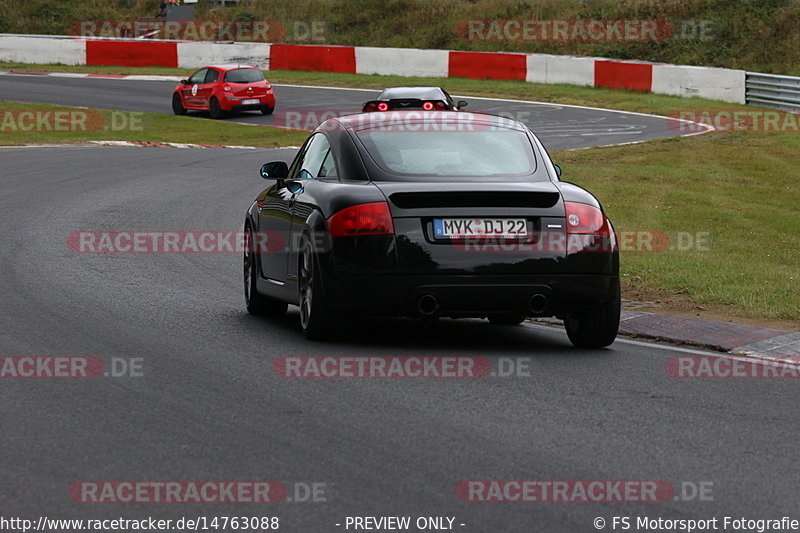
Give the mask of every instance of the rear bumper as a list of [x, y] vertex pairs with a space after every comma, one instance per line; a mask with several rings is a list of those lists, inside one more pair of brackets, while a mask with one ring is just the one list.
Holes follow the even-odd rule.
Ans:
[[[435, 314], [443, 316], [464, 317], [478, 317], [496, 313], [511, 313], [529, 316], [555, 316], [592, 309], [619, 296], [619, 277], [607, 275], [565, 275], [483, 276], [469, 275], [447, 276], [369, 275], [345, 278], [328, 278], [323, 280], [323, 287], [328, 304], [340, 312], [355, 315], [391, 316], [417, 316], [421, 315], [418, 305], [421, 297], [429, 295], [434, 297], [438, 306]], [[531, 309], [531, 297], [541, 294], [547, 300], [544, 309]], [[536, 303], [541, 305], [542, 299], [537, 296]]]
[[226, 111], [231, 111], [235, 112], [237, 111], [260, 110], [262, 106], [268, 106], [274, 109], [275, 105], [275, 100], [274, 95], [265, 95], [267, 96], [255, 97], [252, 99], [259, 98], [259, 104], [251, 104], [245, 105], [241, 104], [243, 98], [237, 98], [233, 100], [226, 98], [221, 104], [221, 108]]

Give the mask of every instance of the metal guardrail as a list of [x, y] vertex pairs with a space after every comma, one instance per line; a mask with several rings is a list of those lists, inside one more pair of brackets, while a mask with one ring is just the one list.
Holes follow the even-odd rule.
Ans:
[[745, 95], [746, 103], [756, 105], [790, 111], [800, 112], [800, 77], [787, 76], [746, 72]]

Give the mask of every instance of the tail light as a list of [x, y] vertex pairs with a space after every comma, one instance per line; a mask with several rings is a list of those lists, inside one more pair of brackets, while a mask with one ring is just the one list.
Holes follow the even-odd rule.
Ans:
[[331, 237], [337, 237], [367, 235], [394, 234], [393, 223], [388, 203], [384, 202], [376, 202], [357, 205], [346, 208], [332, 215], [328, 220]]
[[364, 108], [364, 111], [367, 112], [373, 112], [377, 110], [377, 106], [375, 103], [369, 102], [371, 103], [366, 104]]
[[434, 108], [434, 104], [431, 102], [424, 102], [422, 107], [423, 107], [424, 110], [429, 111], [433, 110]]
[[377, 107], [379, 111], [385, 112], [386, 111], [389, 109], [389, 105], [387, 103], [383, 102], [380, 102]]
[[603, 212], [599, 208], [586, 204], [575, 202], [564, 202], [566, 213], [566, 226], [568, 234], [598, 235], [601, 236], [611, 236], [611, 231], [608, 221]]
[[445, 110], [446, 108], [446, 106], [444, 102], [438, 101], [440, 102], [436, 102], [435, 107], [436, 110]]

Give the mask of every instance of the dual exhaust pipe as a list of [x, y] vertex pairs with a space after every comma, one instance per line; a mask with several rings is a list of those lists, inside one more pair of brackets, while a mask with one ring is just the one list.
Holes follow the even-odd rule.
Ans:
[[[437, 315], [440, 309], [439, 301], [433, 294], [424, 294], [417, 301], [417, 310], [420, 315], [424, 317], [432, 317]], [[527, 308], [530, 313], [534, 315], [538, 315], [544, 313], [549, 304], [548, 298], [544, 294], [536, 293], [531, 296], [527, 302]]]

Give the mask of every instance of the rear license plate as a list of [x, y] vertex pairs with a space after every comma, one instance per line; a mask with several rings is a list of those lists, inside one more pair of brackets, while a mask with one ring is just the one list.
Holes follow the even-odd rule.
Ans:
[[259, 104], [261, 100], [257, 99], [244, 99], [242, 102], [243, 105]]
[[522, 237], [527, 236], [527, 227], [525, 219], [496, 219], [478, 218], [474, 219], [454, 218], [434, 218], [434, 237], [439, 238], [491, 237]]

